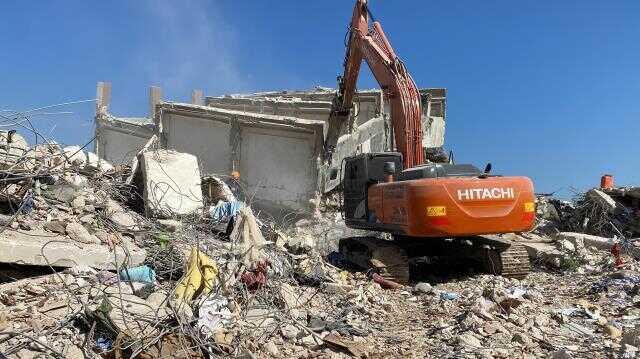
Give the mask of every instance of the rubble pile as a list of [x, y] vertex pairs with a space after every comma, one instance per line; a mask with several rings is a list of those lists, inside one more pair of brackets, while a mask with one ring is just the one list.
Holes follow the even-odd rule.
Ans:
[[569, 221], [569, 225], [573, 230], [605, 237], [634, 238], [640, 236], [640, 187], [629, 187], [627, 188], [593, 189], [579, 196], [575, 203], [575, 207]]
[[417, 273], [408, 286], [378, 280], [376, 274], [359, 270], [345, 262], [336, 250], [339, 238], [372, 234], [346, 228], [335, 195], [317, 199], [314, 215], [302, 218], [292, 215], [275, 221], [247, 202], [238, 172], [224, 177], [199, 173], [196, 156], [160, 149], [150, 142], [131, 165], [114, 167], [81, 148], [47, 143], [30, 147], [18, 133], [0, 132], [1, 214], [0, 258], [0, 290], [0, 354], [13, 358], [223, 358], [381, 358], [392, 357], [539, 358], [634, 357], [640, 349], [640, 267], [632, 237], [637, 235], [638, 203], [635, 189], [592, 190], [572, 204], [546, 196], [538, 198], [538, 226], [534, 232], [504, 236], [523, 243], [534, 260], [534, 271], [522, 281], [474, 272]]
[[548, 235], [562, 231], [580, 232], [608, 238], [635, 238], [640, 236], [640, 187], [623, 187], [619, 188], [595, 188], [576, 195], [572, 202], [559, 200], [549, 196], [538, 196], [538, 222], [537, 231]]

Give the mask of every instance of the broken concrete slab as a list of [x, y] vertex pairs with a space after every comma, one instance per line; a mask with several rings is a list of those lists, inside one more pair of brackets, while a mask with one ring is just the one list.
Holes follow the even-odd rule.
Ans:
[[594, 247], [600, 250], [604, 250], [606, 251], [610, 250], [614, 243], [613, 239], [596, 236], [582, 233], [566, 232], [561, 232], [554, 237], [558, 240], [566, 240], [570, 242], [577, 247]]
[[200, 210], [203, 206], [202, 192], [200, 184], [200, 173], [197, 156], [170, 150], [159, 150], [155, 151], [147, 151], [140, 155], [140, 169], [143, 174], [145, 211], [150, 216], [164, 218], [189, 214]]
[[122, 332], [134, 338], [148, 337], [157, 333], [160, 329], [147, 324], [151, 322], [161, 321], [170, 316], [172, 312], [166, 305], [157, 306], [157, 303], [140, 298], [132, 294], [116, 293], [107, 296], [112, 308], [108, 315], [110, 320], [115, 326], [118, 332]]
[[[71, 240], [66, 237], [52, 234], [43, 230], [36, 230], [27, 232], [17, 231], [7, 229], [3, 232], [3, 237], [0, 241], [0, 263], [9, 263], [27, 265], [62, 267], [72, 267], [78, 265], [84, 265], [99, 269], [114, 270], [125, 262], [130, 266], [140, 265], [144, 260], [146, 255], [145, 251], [123, 238], [123, 243], [115, 248], [115, 252], [106, 246], [98, 244], [81, 244]], [[126, 252], [122, 247], [126, 247]]]
[[538, 260], [555, 267], [559, 267], [561, 263], [562, 259], [562, 253], [555, 248], [555, 246], [547, 242], [520, 242], [526, 249], [529, 256], [531, 260]]

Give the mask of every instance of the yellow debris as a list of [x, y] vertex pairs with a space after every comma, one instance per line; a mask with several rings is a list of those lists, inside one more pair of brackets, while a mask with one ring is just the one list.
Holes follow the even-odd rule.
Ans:
[[191, 251], [187, 266], [187, 270], [185, 274], [178, 283], [175, 290], [175, 297], [182, 300], [189, 301], [195, 298], [201, 294], [208, 294], [212, 290], [219, 271], [215, 262], [206, 255], [198, 250], [194, 246]]

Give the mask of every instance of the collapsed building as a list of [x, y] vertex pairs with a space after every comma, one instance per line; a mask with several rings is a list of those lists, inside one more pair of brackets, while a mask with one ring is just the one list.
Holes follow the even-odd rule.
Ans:
[[[152, 136], [156, 135], [162, 148], [171, 149], [196, 155], [200, 161], [200, 168], [203, 174], [227, 175], [232, 171], [240, 172], [246, 192], [252, 194], [251, 202], [253, 206], [275, 214], [290, 213], [308, 213], [314, 209], [314, 198], [335, 188], [339, 180], [330, 176], [331, 169], [340, 169], [343, 158], [359, 153], [391, 151], [394, 147], [389, 105], [380, 89], [357, 92], [351, 120], [338, 142], [330, 164], [323, 163], [322, 154], [329, 115], [335, 90], [319, 87], [309, 91], [266, 92], [243, 95], [228, 95], [216, 97], [204, 97], [201, 90], [193, 90], [191, 104], [162, 100], [160, 87], [150, 88], [149, 118], [116, 117], [109, 110], [111, 84], [100, 82], [97, 91], [96, 134], [95, 151], [100, 157], [114, 164], [128, 163]], [[446, 89], [421, 89], [423, 116], [423, 145], [425, 149], [443, 147], [446, 115]]]
[[[332, 95], [321, 89], [309, 94], [283, 93], [204, 98], [196, 95], [192, 104], [161, 102], [158, 89], [152, 89], [152, 116], [145, 118], [118, 118], [108, 113], [108, 96], [99, 97], [96, 150], [116, 166], [77, 145], [65, 146], [48, 139], [31, 144], [16, 130], [0, 131], [0, 234], [0, 357], [114, 358], [313, 357], [341, 358], [358, 357], [536, 357], [573, 358], [589, 352], [594, 357], [636, 357], [640, 347], [640, 264], [640, 247], [635, 239], [640, 232], [639, 187], [614, 187], [612, 177], [568, 203], [545, 195], [537, 198], [538, 226], [533, 232], [505, 234], [503, 238], [523, 245], [537, 269], [522, 279], [505, 278], [492, 271], [483, 275], [469, 262], [458, 268], [430, 254], [416, 263], [411, 285], [391, 282], [370, 269], [356, 268], [341, 255], [337, 245], [342, 238], [365, 234], [347, 227], [335, 207], [322, 205], [316, 216], [279, 222], [263, 211], [253, 212], [252, 207], [268, 203], [306, 211], [311, 195], [332, 190], [325, 174], [348, 154], [392, 148], [382, 98], [373, 91], [363, 92], [353, 123], [341, 138], [333, 165], [323, 166], [319, 154], [325, 130], [319, 103]], [[241, 203], [234, 186], [211, 174], [233, 171], [242, 171], [246, 193], [253, 203]], [[444, 105], [441, 101], [442, 119], [431, 116], [424, 146], [428, 149], [444, 131]], [[308, 193], [301, 184], [298, 197], [270, 200], [296, 181], [313, 184]], [[11, 118], [15, 125], [29, 117], [18, 112]], [[435, 114], [433, 93], [426, 113]], [[252, 178], [274, 179], [261, 184]], [[104, 83], [98, 90], [108, 95]], [[368, 109], [364, 99], [373, 99]]]

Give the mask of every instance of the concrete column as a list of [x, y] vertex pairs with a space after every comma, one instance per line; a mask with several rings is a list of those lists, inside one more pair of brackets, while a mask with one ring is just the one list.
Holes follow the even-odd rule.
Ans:
[[110, 102], [111, 92], [111, 82], [97, 82], [96, 105], [96, 115], [107, 113]]
[[150, 109], [149, 114], [152, 121], [155, 117], [155, 113], [156, 105], [160, 103], [162, 100], [162, 91], [160, 87], [152, 86], [151, 85], [149, 92], [149, 103]]
[[104, 139], [100, 136], [101, 132], [101, 127], [99, 119], [101, 117], [107, 113], [110, 102], [111, 92], [111, 82], [98, 82], [96, 92], [96, 114], [94, 120], [94, 133], [96, 137], [94, 141], [94, 147], [93, 151], [99, 156], [103, 155], [103, 147], [105, 146]]
[[203, 90], [199, 89], [195, 89], [192, 91], [191, 98], [191, 103], [195, 105], [204, 105], [204, 99]]
[[242, 135], [242, 131], [238, 119], [234, 117], [230, 120], [231, 127], [229, 135], [230, 135], [231, 157], [229, 163], [229, 172], [233, 171], [234, 169], [239, 170], [240, 166], [241, 157]]

